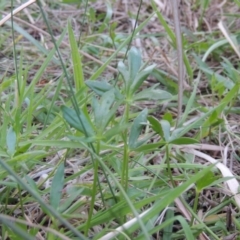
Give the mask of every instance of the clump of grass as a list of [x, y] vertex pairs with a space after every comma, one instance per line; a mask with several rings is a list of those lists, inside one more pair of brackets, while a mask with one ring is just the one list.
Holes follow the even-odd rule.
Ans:
[[[175, 34], [171, 21], [172, 6], [160, 1], [127, 4], [111, 2], [105, 5], [100, 1], [75, 4], [60, 4], [56, 1], [42, 7], [43, 1], [36, 1], [20, 16], [11, 16], [2, 28], [6, 41], [0, 41], [0, 49], [4, 51], [2, 61], [12, 68], [1, 72], [0, 146], [1, 232], [2, 239], [120, 239], [191, 239], [204, 238], [219, 239], [236, 236], [239, 231], [239, 186], [237, 174], [239, 137], [237, 123], [239, 108], [238, 64], [236, 59], [238, 34], [231, 21], [236, 16], [226, 14], [226, 26], [220, 24], [220, 30], [207, 18], [214, 7], [229, 13], [238, 3], [217, 4], [213, 1], [195, 2], [193, 8], [185, 1], [179, 9], [199, 16], [198, 26], [188, 24], [180, 13], [182, 41], [178, 41], [181, 33]], [[186, 70], [183, 81], [184, 91], [179, 91], [179, 77], [177, 73], [176, 54], [182, 44], [179, 60]], [[13, 7], [6, 2], [0, 8], [6, 12]], [[183, 109], [177, 100], [182, 93]], [[131, 27], [124, 22], [130, 18], [132, 23]], [[81, 21], [76, 15], [80, 13], [84, 15]], [[204, 29], [212, 27], [211, 32]], [[13, 34], [7, 33], [10, 28]], [[201, 6], [197, 12], [196, 6]], [[161, 57], [156, 55], [161, 52]]]

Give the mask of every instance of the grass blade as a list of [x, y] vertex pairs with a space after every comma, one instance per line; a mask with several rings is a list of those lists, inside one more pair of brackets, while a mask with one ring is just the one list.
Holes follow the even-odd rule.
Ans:
[[64, 185], [64, 163], [62, 162], [58, 167], [56, 172], [53, 178], [53, 179], [50, 192], [50, 205], [56, 210], [58, 209], [60, 202], [62, 194], [62, 190]]
[[77, 93], [81, 88], [83, 88], [85, 85], [83, 71], [82, 66], [81, 57], [79, 53], [77, 43], [75, 39], [73, 31], [71, 25], [70, 21], [68, 21], [68, 31], [70, 43], [72, 59], [74, 76], [74, 80]]

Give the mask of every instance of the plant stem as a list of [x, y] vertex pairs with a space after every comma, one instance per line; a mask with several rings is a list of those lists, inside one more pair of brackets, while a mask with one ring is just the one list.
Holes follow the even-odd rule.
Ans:
[[[127, 191], [128, 187], [128, 167], [129, 159], [128, 152], [129, 154], [128, 143], [128, 132], [126, 129], [123, 134], [124, 146], [123, 167], [122, 165], [122, 175], [121, 184], [125, 191]], [[125, 112], [125, 122], [127, 123], [129, 119], [129, 110], [130, 106], [128, 102], [127, 101]]]
[[170, 164], [170, 159], [169, 154], [170, 156], [169, 151], [169, 146], [170, 145], [166, 144], [166, 156], [167, 166], [168, 172], [172, 186], [173, 188], [175, 185], [172, 174]]
[[[97, 192], [98, 178], [98, 161], [94, 159], [93, 161], [94, 175], [92, 191], [92, 195], [90, 204], [88, 217], [86, 226], [85, 230], [85, 234], [86, 238], [88, 236], [88, 232], [90, 228], [90, 225], [93, 213], [95, 201], [96, 196]], [[97, 144], [96, 152], [99, 156], [100, 148], [100, 139]]]
[[183, 53], [182, 45], [182, 41], [181, 30], [179, 13], [178, 2], [177, 0], [172, 0], [172, 6], [174, 21], [175, 34], [176, 38], [176, 43], [178, 59], [178, 114], [177, 119], [176, 126], [178, 126], [182, 115], [183, 96], [183, 92], [184, 72]]
[[[198, 190], [196, 190], [196, 195], [195, 196], [193, 210], [196, 215], [197, 213], [197, 208], [198, 204], [199, 194], [200, 194]], [[194, 216], [192, 215], [191, 221], [190, 225], [192, 226], [194, 222]]]

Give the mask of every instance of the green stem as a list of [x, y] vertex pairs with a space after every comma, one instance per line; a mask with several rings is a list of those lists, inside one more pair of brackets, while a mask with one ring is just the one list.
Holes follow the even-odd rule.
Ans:
[[[197, 210], [199, 195], [200, 193], [197, 189], [196, 192], [194, 202], [193, 210], [195, 214], [197, 214]], [[190, 225], [192, 226], [194, 222], [194, 216], [192, 215], [191, 221]]]
[[[92, 195], [90, 204], [88, 217], [85, 230], [85, 236], [88, 236], [89, 228], [90, 230], [90, 225], [93, 213], [95, 201], [97, 193], [98, 177], [98, 161], [96, 160], [93, 161], [94, 175], [92, 191]], [[96, 152], [99, 156], [100, 148], [100, 141], [98, 141], [96, 151]]]
[[170, 145], [166, 144], [166, 155], [167, 169], [170, 179], [172, 185], [174, 188], [175, 185], [172, 174], [170, 164], [170, 157], [169, 150], [169, 146]]
[[[123, 134], [124, 146], [124, 153], [123, 160], [122, 175], [121, 184], [125, 191], [127, 191], [128, 187], [128, 169], [129, 159], [128, 152], [129, 154], [128, 144], [127, 139], [128, 141], [128, 132], [126, 129]], [[125, 122], [127, 123], [129, 119], [129, 104], [127, 101], [125, 112]]]

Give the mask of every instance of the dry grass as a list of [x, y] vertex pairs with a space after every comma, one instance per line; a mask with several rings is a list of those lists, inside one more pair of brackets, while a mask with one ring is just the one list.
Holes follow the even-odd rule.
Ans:
[[[201, 143], [174, 148], [172, 155], [173, 162], [189, 155], [180, 155], [179, 151], [194, 155], [191, 163], [205, 165], [221, 160], [216, 166], [220, 170], [223, 177], [236, 177], [231, 179], [226, 179], [224, 185], [219, 183], [200, 191], [197, 216], [206, 224], [211, 221], [215, 223], [223, 222], [229, 234], [229, 239], [240, 239], [234, 235], [234, 231], [240, 231], [233, 219], [238, 219], [240, 203], [238, 178], [240, 166], [238, 156], [240, 143], [239, 135], [239, 100], [237, 99], [228, 104], [237, 111], [223, 110], [216, 118], [222, 119], [223, 124], [211, 127], [206, 131], [199, 126], [186, 133], [184, 137], [197, 138]], [[139, 7], [139, 1], [133, 0], [116, 0], [108, 9], [104, 1], [99, 0], [95, 2], [88, 2], [87, 16], [83, 5], [77, 10], [76, 5], [60, 4], [54, 1], [44, 6], [44, 10], [47, 15], [55, 40], [59, 39], [62, 32], [70, 18], [76, 39], [80, 34], [80, 52], [84, 68], [85, 80], [91, 77], [107, 60], [125, 38], [133, 33], [134, 29], [147, 19], [153, 11], [151, 1], [143, 0], [137, 23], [136, 18]], [[239, 14], [239, 9], [234, 1], [226, 1], [212, 0], [203, 12], [200, 1], [181, 0], [179, 6], [182, 30], [185, 43], [185, 51], [189, 59], [193, 72], [194, 80], [187, 74], [184, 95], [184, 104], [186, 108], [199, 72], [199, 64], [194, 57], [193, 52], [202, 58], [211, 45], [220, 39], [227, 39], [229, 43], [208, 55], [205, 61], [208, 67], [216, 73], [229, 79], [229, 75], [226, 73], [227, 67], [223, 67], [223, 56], [239, 71], [239, 47], [231, 39], [230, 34], [239, 34], [239, 20], [227, 14]], [[156, 14], [132, 41], [131, 46], [137, 47], [142, 53], [143, 61], [149, 64], [156, 63], [156, 69], [165, 73], [165, 79], [159, 79], [156, 73], [151, 75], [144, 83], [141, 90], [160, 82], [161, 88], [176, 94], [178, 74], [177, 52], [171, 42], [164, 26], [160, 24]], [[26, 174], [42, 188], [43, 192], [41, 197], [47, 202], [49, 197], [49, 192], [44, 193], [44, 189], [48, 189], [51, 184], [51, 173], [60, 160], [65, 158], [66, 164], [65, 173], [66, 181], [62, 192], [67, 196], [69, 188], [76, 185], [87, 186], [90, 190], [94, 180], [94, 173], [93, 168], [86, 169], [91, 158], [86, 150], [60, 150], [56, 147], [49, 148], [52, 153], [47, 155], [44, 161], [39, 160], [37, 166], [26, 167]], [[33, 3], [12, 17], [19, 26], [34, 39], [39, 41], [49, 52], [54, 46], [37, 4]], [[15, 204], [1, 204], [2, 208], [11, 209], [11, 220], [23, 211], [25, 220], [21, 222], [29, 226], [41, 228], [35, 238], [39, 239], [46, 239], [46, 232], [51, 231], [56, 235], [56, 231], [49, 217], [37, 203], [25, 203], [20, 207], [19, 202]], [[230, 89], [225, 89], [221, 96], [212, 89], [209, 75], [205, 72], [201, 77], [198, 87], [193, 109], [189, 113], [184, 128], [201, 117], [205, 110], [217, 106]], [[17, 56], [24, 55], [22, 66], [23, 70], [29, 68], [27, 80], [30, 83], [45, 60], [46, 55], [20, 33], [15, 31], [15, 40]], [[11, 30], [11, 25], [3, 23], [1, 29], [3, 41], [0, 41], [0, 78], [11, 78], [15, 71]], [[47, 96], [50, 100], [60, 78], [63, 74], [62, 66], [52, 61], [41, 76], [36, 86], [36, 93], [48, 85], [54, 88]], [[170, 102], [143, 101], [133, 106], [133, 114], [146, 107], [152, 109], [152, 114], [160, 120], [166, 112], [170, 112], [177, 119], [177, 101]], [[80, 203], [74, 216], [69, 221], [76, 226], [84, 223], [88, 217], [90, 197], [84, 195], [73, 204]], [[117, 63], [124, 58], [128, 45], [124, 47], [102, 73], [101, 78], [110, 81], [116, 78], [118, 72]], [[154, 0], [156, 5], [170, 28], [174, 30], [173, 16], [170, 1], [164, 0]], [[67, 35], [59, 46], [60, 52], [68, 71], [72, 75], [71, 54], [69, 41]], [[122, 231], [123, 224], [114, 219], [111, 223], [98, 224], [90, 229], [88, 237], [93, 236], [103, 231], [105, 227]], [[182, 199], [179, 197], [175, 199], [174, 212], [181, 215], [190, 222], [193, 218], [191, 211], [182, 203]], [[162, 163], [166, 152], [153, 152], [145, 154], [148, 160], [144, 159], [143, 164], [155, 165]], [[112, 149], [106, 149], [107, 144], [98, 154], [102, 157], [124, 147], [121, 139]], [[182, 183], [184, 175], [183, 169], [172, 168], [172, 173], [179, 187]], [[185, 191], [187, 205], [193, 208], [195, 192]], [[119, 38], [119, 42], [110, 45], [110, 26], [115, 27], [113, 31]], [[99, 192], [94, 207], [94, 215], [103, 208]], [[195, 235], [200, 239], [211, 239], [207, 230], [201, 229], [200, 233]], [[58, 100], [60, 105], [68, 99], [67, 93], [63, 87]], [[3, 16], [10, 12], [10, 3], [6, 1], [4, 8], [0, 11]], [[105, 192], [107, 184], [104, 176], [100, 170], [99, 175]], [[130, 214], [125, 217], [126, 225], [135, 220]], [[37, 136], [44, 126], [40, 123], [37, 130], [31, 135]], [[218, 211], [216, 209], [224, 200], [229, 202]], [[119, 108], [117, 121], [124, 113], [124, 108]], [[110, 235], [106, 235], [100, 239], [110, 239], [115, 235], [114, 231]], [[150, 239], [161, 239], [161, 234], [157, 233]], [[178, 232], [180, 224], [174, 224], [173, 231]], [[17, 199], [19, 193], [16, 188], [12, 197]], [[198, 230], [193, 227], [198, 224], [196, 218], [192, 225], [193, 232]], [[160, 138], [155, 136], [150, 141], [157, 143]], [[235, 198], [235, 205], [228, 201], [231, 197]], [[107, 16], [112, 11], [112, 17], [106, 20]], [[156, 220], [159, 224], [163, 222], [163, 218]], [[164, 177], [164, 181], [170, 182], [169, 178]], [[144, 206], [142, 215], [148, 209]], [[61, 239], [71, 239], [63, 235]], [[23, 4], [17, 3], [15, 9]], [[131, 157], [139, 156], [133, 152]], [[37, 59], [35, 66], [30, 65]], [[113, 157], [122, 157], [120, 153]], [[219, 240], [222, 236], [216, 232]], [[177, 236], [173, 239], [185, 239]], [[224, 22], [227, 28], [220, 24]], [[7, 188], [3, 185], [1, 191]], [[213, 208], [215, 213], [210, 214]], [[102, 25], [105, 19], [106, 25]], [[104, 29], [99, 32], [100, 27]], [[153, 194], [150, 190], [149, 195]], [[91, 17], [94, 12], [95, 16]]]

